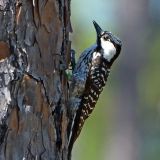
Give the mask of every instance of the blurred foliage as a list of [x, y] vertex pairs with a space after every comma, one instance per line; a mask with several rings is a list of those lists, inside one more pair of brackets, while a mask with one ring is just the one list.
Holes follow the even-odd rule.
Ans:
[[141, 101], [141, 109], [139, 109], [140, 117], [139, 121], [141, 124], [141, 132], [143, 133], [142, 140], [143, 142], [141, 148], [142, 148], [141, 153], [142, 159], [149, 160], [159, 160], [160, 158], [160, 154], [159, 156], [160, 150], [160, 124], [159, 126], [160, 118], [160, 78], [159, 74], [160, 66], [160, 55], [158, 51], [160, 50], [160, 32], [157, 31], [157, 33], [153, 39], [151, 44], [150, 47], [148, 58], [148, 62], [145, 68], [142, 69], [140, 73], [138, 81], [139, 96]]
[[158, 109], [160, 114], [160, 89], [157, 88], [160, 88], [160, 75], [159, 77], [160, 69], [160, 53], [159, 55], [160, 47], [160, 32], [159, 34], [157, 33], [155, 37], [152, 40], [152, 42], [150, 46], [150, 49], [148, 57], [148, 62], [145, 68], [140, 72], [139, 79], [139, 84], [138, 88], [140, 93], [141, 100], [143, 100], [143, 103], [146, 103], [146, 106], [155, 107], [157, 108], [155, 108], [158, 112]]

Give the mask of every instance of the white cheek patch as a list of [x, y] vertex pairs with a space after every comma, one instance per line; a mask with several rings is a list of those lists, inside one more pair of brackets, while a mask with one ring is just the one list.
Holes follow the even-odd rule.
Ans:
[[113, 44], [109, 41], [104, 41], [102, 38], [101, 41], [101, 47], [102, 47], [104, 51], [103, 56], [106, 60], [110, 62], [110, 60], [114, 57], [116, 53], [116, 49]]

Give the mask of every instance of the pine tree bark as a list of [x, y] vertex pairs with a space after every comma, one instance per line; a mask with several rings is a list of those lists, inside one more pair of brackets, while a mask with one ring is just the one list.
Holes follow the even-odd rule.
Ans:
[[70, 18], [70, 1], [68, 0], [0, 0], [0, 160], [30, 160], [34, 159], [39, 160], [66, 160], [68, 152], [67, 143], [67, 127], [68, 121], [67, 112], [68, 92], [67, 79], [65, 71], [68, 67], [70, 59], [70, 49], [71, 43], [69, 40], [69, 32], [71, 31]]

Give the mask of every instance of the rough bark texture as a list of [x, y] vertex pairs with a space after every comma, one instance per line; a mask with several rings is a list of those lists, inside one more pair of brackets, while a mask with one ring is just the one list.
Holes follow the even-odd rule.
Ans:
[[1, 145], [0, 150], [0, 159], [9, 160], [35, 159], [50, 160], [67, 159], [67, 125], [68, 121], [67, 114], [67, 106], [68, 96], [67, 79], [65, 72], [68, 66], [70, 51], [69, 31], [70, 31], [70, 0], [0, 0], [0, 141]]

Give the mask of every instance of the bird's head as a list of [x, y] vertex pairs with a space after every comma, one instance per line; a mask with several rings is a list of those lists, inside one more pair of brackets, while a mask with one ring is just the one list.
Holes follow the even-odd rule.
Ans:
[[120, 53], [122, 44], [120, 39], [115, 36], [110, 32], [106, 31], [103, 31], [99, 25], [94, 21], [93, 22], [97, 35], [97, 50], [101, 52], [103, 55], [103, 56], [107, 61], [112, 63], [118, 56]]

